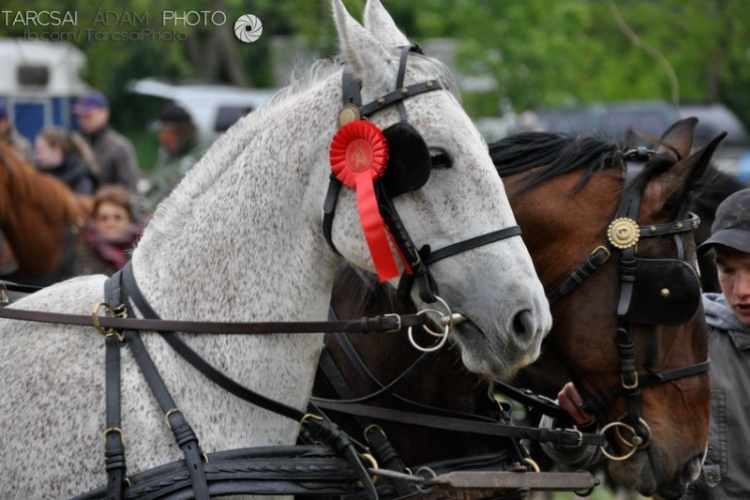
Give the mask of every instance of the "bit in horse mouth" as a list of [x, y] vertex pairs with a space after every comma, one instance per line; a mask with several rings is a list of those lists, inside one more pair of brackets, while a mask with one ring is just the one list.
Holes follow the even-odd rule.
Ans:
[[450, 315], [445, 315], [440, 318], [439, 322], [441, 327], [444, 327], [450, 324], [457, 325], [466, 321], [467, 319], [465, 316], [459, 313], [453, 313]]

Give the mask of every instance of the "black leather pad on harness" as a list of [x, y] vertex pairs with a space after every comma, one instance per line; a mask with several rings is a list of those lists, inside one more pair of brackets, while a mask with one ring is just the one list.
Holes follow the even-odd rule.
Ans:
[[388, 195], [393, 197], [420, 189], [429, 179], [431, 168], [431, 159], [429, 150], [420, 133], [411, 124], [404, 122], [399, 122], [385, 129], [383, 133], [387, 141], [389, 156], [387, 167], [383, 176], [380, 180], [385, 188]]
[[698, 307], [701, 299], [701, 292], [699, 279], [695, 270], [685, 262], [673, 259], [655, 259], [637, 258], [636, 274], [632, 299], [628, 313], [629, 320], [633, 323], [664, 325], [676, 325], [684, 323], [691, 319]]

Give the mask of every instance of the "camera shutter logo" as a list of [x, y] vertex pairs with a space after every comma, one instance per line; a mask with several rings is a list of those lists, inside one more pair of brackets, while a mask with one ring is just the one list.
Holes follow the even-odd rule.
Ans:
[[245, 14], [238, 18], [234, 25], [234, 32], [236, 37], [241, 41], [247, 43], [252, 43], [259, 39], [262, 34], [263, 28], [261, 21], [255, 15]]

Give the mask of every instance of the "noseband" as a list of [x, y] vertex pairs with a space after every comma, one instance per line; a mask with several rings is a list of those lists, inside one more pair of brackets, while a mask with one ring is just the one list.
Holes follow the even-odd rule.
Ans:
[[[692, 212], [687, 219], [666, 223], [642, 226], [637, 223], [643, 187], [635, 184], [631, 172], [627, 177], [621, 200], [614, 220], [608, 225], [608, 243], [596, 248], [586, 260], [559, 286], [547, 296], [551, 305], [568, 295], [608, 260], [612, 251], [619, 251], [620, 294], [617, 309], [618, 326], [616, 336], [620, 368], [620, 382], [587, 399], [580, 406], [588, 414], [599, 414], [617, 398], [624, 394], [627, 404], [627, 412], [622, 420], [613, 422], [601, 428], [602, 434], [614, 428], [618, 441], [630, 449], [624, 455], [614, 456], [601, 447], [603, 454], [612, 460], [626, 460], [650, 443], [651, 431], [641, 414], [641, 393], [640, 389], [707, 372], [711, 366], [708, 361], [654, 373], [638, 373], [636, 363], [632, 328], [634, 324], [671, 325], [683, 324], [693, 318], [701, 301], [700, 283], [696, 271], [684, 261], [684, 250], [680, 234], [696, 230], [701, 220]], [[672, 235], [677, 249], [676, 259], [638, 258], [637, 245], [639, 239]], [[650, 159], [655, 152], [642, 148], [625, 152], [622, 159], [642, 163]], [[623, 437], [621, 431], [626, 431], [630, 436], [629, 440]]]
[[[428, 244], [418, 250], [402, 221], [392, 201], [395, 196], [420, 189], [429, 179], [431, 164], [429, 149], [421, 135], [409, 122], [403, 100], [424, 93], [444, 89], [439, 80], [432, 80], [404, 87], [407, 59], [412, 52], [423, 53], [417, 44], [402, 46], [395, 90], [363, 106], [360, 90], [361, 84], [346, 67], [343, 73], [343, 106], [338, 124], [342, 125], [342, 117], [346, 120], [366, 118], [391, 105], [396, 105], [400, 116], [399, 122], [383, 130], [389, 149], [388, 165], [384, 175], [374, 183], [379, 211], [402, 258], [406, 269], [399, 280], [399, 300], [406, 304], [411, 304], [410, 294], [414, 280], [418, 282], [420, 298], [427, 303], [438, 302], [438, 287], [429, 270], [429, 265], [445, 258], [494, 242], [522, 234], [520, 228], [516, 225], [465, 240], [431, 252]], [[335, 175], [331, 175], [329, 186], [324, 205], [323, 229], [325, 238], [331, 248], [340, 255], [332, 240], [332, 225], [339, 193], [342, 183]]]

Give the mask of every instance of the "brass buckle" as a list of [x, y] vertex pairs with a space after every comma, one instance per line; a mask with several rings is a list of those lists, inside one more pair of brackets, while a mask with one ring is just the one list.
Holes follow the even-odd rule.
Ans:
[[4, 282], [0, 282], [0, 302], [8, 304], [11, 302], [10, 299], [8, 290], [6, 285]]
[[383, 333], [388, 333], [397, 332], [401, 330], [402, 326], [402, 319], [400, 315], [398, 314], [393, 313], [383, 315], [384, 318], [391, 317], [396, 318], [397, 322], [397, 326], [393, 329], [388, 330]]
[[381, 427], [375, 424], [372, 424], [370, 425], [364, 429], [363, 434], [364, 439], [366, 440], [368, 444], [372, 444], [372, 443], [368, 437], [371, 431], [377, 431], [382, 435], [384, 439], [388, 439], [385, 433]]
[[112, 428], [107, 428], [103, 431], [102, 438], [103, 441], [106, 445], [106, 439], [108, 434], [113, 433], [117, 433], [119, 434], [121, 443], [124, 448], [125, 442], [125, 437], [124, 433], [122, 429], [117, 427], [110, 427]]
[[171, 422], [169, 421], [169, 417], [173, 414], [179, 413], [183, 415], [183, 419], [185, 417], [184, 413], [178, 408], [174, 408], [169, 410], [165, 413], [164, 418], [166, 422], [166, 424], [170, 431], [174, 432]]
[[127, 310], [124, 304], [121, 305], [115, 308], [107, 302], [99, 302], [94, 308], [92, 312], [92, 317], [93, 325], [98, 332], [102, 334], [105, 338], [112, 336], [116, 338], [120, 343], [124, 343], [125, 339], [122, 333], [112, 328], [105, 328], [100, 324], [99, 315], [100, 308], [105, 308], [105, 316], [108, 312], [111, 317], [126, 318], [127, 316]]
[[610, 250], [606, 247], [602, 245], [601, 245], [597, 247], [591, 252], [590, 256], [593, 256], [600, 251], [603, 251], [606, 255], [606, 256], [602, 262], [602, 263], [607, 261], [610, 258], [611, 254]]
[[634, 372], [635, 376], [634, 383], [629, 385], [625, 381], [625, 373], [621, 373], [621, 384], [624, 389], [629, 390], [635, 389], [638, 388], [639, 384], [639, 380], [638, 373]]

